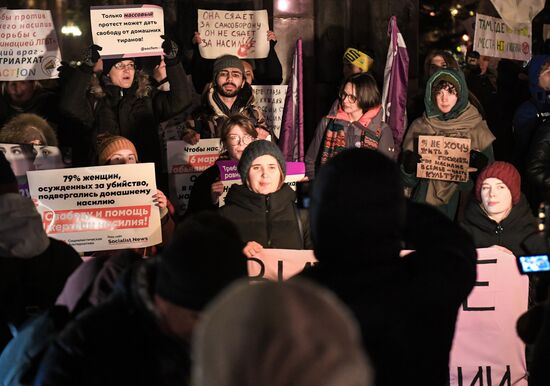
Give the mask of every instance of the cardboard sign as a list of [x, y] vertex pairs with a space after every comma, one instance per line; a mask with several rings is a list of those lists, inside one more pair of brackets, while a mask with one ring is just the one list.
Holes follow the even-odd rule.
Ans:
[[57, 68], [61, 65], [61, 54], [59, 49], [57, 37], [50, 10], [13, 10], [1, 9], [0, 14], [0, 81], [40, 80], [58, 78]]
[[529, 279], [519, 273], [514, 256], [496, 247], [490, 248], [478, 249], [477, 278], [476, 286], [459, 311], [450, 359], [450, 385], [527, 385], [526, 376], [525, 346], [516, 333], [516, 324], [518, 317], [527, 310]]
[[284, 281], [296, 275], [302, 271], [307, 267], [316, 264], [317, 261], [312, 250], [271, 249], [265, 248], [256, 256], [248, 259], [248, 273], [251, 278], [257, 280]]
[[267, 38], [267, 32], [269, 29], [267, 10], [253, 11], [255, 10], [239, 11], [215, 10], [208, 10], [198, 9], [198, 31], [201, 36], [202, 42], [199, 46], [199, 50], [202, 57], [208, 59], [214, 59], [225, 54], [235, 55], [241, 58], [267, 58], [270, 47]]
[[254, 105], [261, 110], [266, 121], [268, 128], [272, 130], [277, 138], [279, 138], [280, 134], [283, 110], [288, 86], [286, 85], [267, 85], [261, 86], [257, 85], [253, 85], [254, 94], [255, 100]]
[[195, 145], [191, 145], [184, 141], [167, 141], [167, 154], [168, 158], [167, 162], [170, 175], [170, 195], [172, 203], [176, 203], [176, 207], [179, 214], [183, 214], [187, 209], [190, 193], [196, 179], [204, 170], [213, 165], [219, 157], [220, 151], [220, 141], [218, 137], [211, 139], [202, 139]]
[[468, 138], [455, 138], [440, 136], [419, 136], [418, 143], [418, 152], [422, 158], [417, 167], [417, 177], [438, 180], [457, 182], [465, 182], [469, 179], [468, 172], [470, 145], [471, 140]]
[[[241, 177], [237, 169], [238, 161], [232, 160], [222, 160], [216, 162], [220, 171], [220, 180], [222, 181], [224, 188], [223, 192], [219, 199], [219, 207], [225, 205], [225, 198], [230, 187], [235, 184], [242, 184]], [[296, 183], [304, 178], [305, 174], [305, 163], [301, 162], [286, 162], [286, 176], [284, 182], [287, 183], [294, 191], [296, 188]]]
[[162, 241], [161, 236], [160, 211], [153, 203], [153, 196], [156, 192], [155, 172], [153, 162], [143, 164], [129, 164], [59, 170], [31, 171], [27, 173], [31, 196], [37, 204], [37, 209], [41, 216], [47, 234], [57, 239], [65, 241], [80, 252], [115, 249], [140, 248], [158, 244]]
[[102, 47], [100, 54], [102, 59], [149, 56], [159, 56], [163, 54], [161, 37], [164, 33], [164, 19], [162, 7], [154, 5], [126, 5], [122, 6], [94, 6], [90, 8], [90, 17], [93, 42]]
[[473, 50], [478, 51], [481, 55], [525, 61], [529, 61], [531, 57], [531, 48], [532, 44], [531, 29], [531, 23], [520, 24], [518, 28], [512, 29], [507, 26], [503, 19], [488, 16], [481, 14], [477, 14], [476, 19], [474, 45]]

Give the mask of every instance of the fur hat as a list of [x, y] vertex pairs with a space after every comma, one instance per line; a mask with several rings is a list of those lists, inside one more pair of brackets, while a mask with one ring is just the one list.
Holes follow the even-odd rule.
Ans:
[[55, 132], [45, 119], [35, 114], [29, 113], [23, 113], [15, 116], [0, 129], [0, 143], [10, 143], [29, 144], [35, 141], [40, 141], [40, 144], [48, 146], [58, 146], [58, 143]]
[[501, 161], [496, 161], [486, 167], [479, 175], [476, 180], [475, 191], [476, 197], [479, 202], [482, 202], [481, 195], [481, 189], [484, 181], [489, 178], [496, 178], [502, 181], [507, 186], [511, 193], [512, 199], [512, 204], [515, 205], [520, 201], [521, 195], [521, 177], [517, 169], [512, 164]]
[[128, 149], [132, 151], [138, 161], [138, 154], [134, 145], [131, 141], [124, 137], [108, 134], [104, 134], [99, 136], [98, 137], [97, 151], [98, 157], [98, 165], [106, 165], [108, 161], [111, 157], [116, 151], [124, 149]]
[[182, 307], [195, 310], [200, 310], [208, 303], [222, 290], [233, 281], [247, 276], [247, 260], [241, 251], [244, 245], [235, 226], [228, 220], [214, 213], [208, 212], [203, 212], [188, 218], [177, 227], [172, 241], [161, 254], [156, 283], [156, 293], [164, 299]]
[[241, 61], [237, 56], [231, 55], [224, 55], [216, 59], [213, 66], [213, 76], [214, 80], [219, 72], [227, 68], [238, 68], [244, 75], [244, 67]]
[[256, 140], [249, 144], [242, 153], [238, 166], [238, 170], [240, 174], [243, 184], [246, 184], [249, 170], [254, 160], [259, 157], [265, 155], [271, 155], [276, 159], [281, 169], [283, 176], [286, 176], [286, 162], [283, 155], [278, 147], [272, 142], [265, 140]]
[[0, 152], [0, 194], [9, 193], [19, 193], [17, 180], [11, 167], [9, 162], [6, 159], [4, 153]]

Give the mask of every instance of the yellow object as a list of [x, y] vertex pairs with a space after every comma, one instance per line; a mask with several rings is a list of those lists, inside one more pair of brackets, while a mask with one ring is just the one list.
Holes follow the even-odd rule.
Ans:
[[360, 68], [363, 72], [367, 72], [374, 62], [373, 59], [366, 54], [354, 48], [349, 47], [344, 54], [343, 59], [356, 66]]

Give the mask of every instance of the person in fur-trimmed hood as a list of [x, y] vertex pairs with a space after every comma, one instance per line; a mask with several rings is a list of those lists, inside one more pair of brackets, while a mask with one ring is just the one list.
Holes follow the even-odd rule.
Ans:
[[128, 138], [134, 143], [141, 159], [145, 162], [155, 162], [160, 165], [161, 156], [159, 139], [157, 129], [159, 123], [168, 119], [183, 111], [191, 102], [191, 89], [188, 84], [185, 72], [177, 57], [177, 46], [171, 40], [165, 40], [163, 45], [167, 76], [170, 86], [170, 91], [160, 91], [152, 87], [148, 75], [136, 69], [136, 64], [134, 58], [107, 59], [103, 60], [103, 73], [94, 79], [93, 69], [98, 60], [101, 47], [92, 45], [84, 62], [79, 68], [62, 71], [62, 76], [65, 80], [61, 95], [61, 107], [63, 113], [76, 122], [76, 126], [83, 132], [73, 134], [76, 148], [73, 152], [88, 151], [87, 158], [90, 164], [95, 160], [95, 138], [98, 134], [106, 132]]
[[231, 55], [223, 55], [216, 60], [213, 67], [213, 82], [207, 87], [202, 96], [202, 105], [192, 113], [190, 118], [184, 123], [183, 138], [188, 143], [195, 144], [202, 138], [219, 138], [223, 124], [229, 116], [238, 113], [242, 114], [250, 119], [257, 131], [259, 139], [266, 139], [270, 134], [274, 140], [273, 133], [269, 131], [263, 114], [259, 108], [254, 105], [254, 94], [251, 86], [245, 81], [244, 66], [238, 57]]
[[0, 352], [12, 337], [10, 330], [14, 332], [31, 316], [52, 306], [63, 288], [66, 279], [81, 263], [80, 256], [72, 247], [63, 242], [48, 237], [44, 230], [41, 217], [30, 199], [19, 195], [16, 181], [9, 164], [0, 151], [0, 219], [0, 288]]
[[403, 141], [403, 151], [401, 155], [401, 173], [404, 186], [412, 190], [411, 198], [416, 202], [426, 203], [435, 206], [451, 219], [455, 219], [459, 206], [460, 191], [467, 193], [471, 191], [474, 183], [470, 173], [469, 180], [462, 183], [420, 178], [416, 177], [417, 165], [421, 158], [418, 152], [418, 137], [422, 135], [467, 138], [471, 139], [471, 145], [469, 169], [471, 173], [479, 171], [490, 162], [494, 161], [492, 143], [495, 139], [478, 110], [468, 101], [468, 91], [464, 76], [461, 71], [452, 69], [441, 69], [434, 73], [427, 82], [425, 98], [425, 111], [422, 117], [415, 120], [408, 129]]

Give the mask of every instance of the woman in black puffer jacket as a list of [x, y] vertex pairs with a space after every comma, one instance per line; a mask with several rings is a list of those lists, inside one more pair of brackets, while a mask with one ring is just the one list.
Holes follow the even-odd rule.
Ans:
[[286, 169], [286, 164], [283, 156], [277, 146], [271, 142], [264, 140], [256, 140], [247, 146], [242, 155], [238, 165], [243, 185], [232, 185], [225, 199], [225, 205], [220, 209], [221, 215], [233, 221], [240, 233], [241, 237], [247, 244], [244, 249], [245, 256], [252, 257], [264, 248], [297, 249], [312, 249], [309, 234], [309, 226], [306, 212], [298, 210], [295, 203], [295, 193], [284, 181]]

